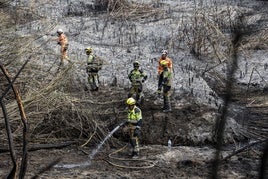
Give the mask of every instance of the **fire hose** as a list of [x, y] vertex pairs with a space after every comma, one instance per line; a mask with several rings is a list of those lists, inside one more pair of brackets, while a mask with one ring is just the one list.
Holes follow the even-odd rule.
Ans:
[[119, 161], [127, 161], [140, 162], [144, 162], [144, 164], [140, 166], [133, 166], [135, 165], [131, 166], [121, 165], [113, 162], [109, 160], [104, 160], [107, 162], [112, 165], [116, 167], [122, 168], [135, 169], [146, 169], [151, 168], [155, 166], [157, 162], [149, 160], [143, 159], [136, 159], [122, 158], [113, 156], [114, 154], [119, 153], [119, 152], [124, 150], [127, 146], [128, 144], [119, 149], [113, 152], [108, 155], [110, 159], [113, 159]]

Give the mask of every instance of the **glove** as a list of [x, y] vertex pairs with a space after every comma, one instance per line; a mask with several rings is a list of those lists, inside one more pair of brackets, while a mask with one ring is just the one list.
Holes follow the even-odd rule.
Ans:
[[140, 127], [137, 126], [134, 131], [133, 137], [138, 137], [140, 134]]

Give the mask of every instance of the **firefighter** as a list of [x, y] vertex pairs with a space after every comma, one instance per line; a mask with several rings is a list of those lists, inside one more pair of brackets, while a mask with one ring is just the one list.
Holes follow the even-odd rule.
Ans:
[[57, 41], [58, 45], [62, 46], [61, 47], [60, 49], [61, 55], [61, 64], [65, 63], [64, 62], [64, 59], [69, 60], [68, 55], [67, 57], [67, 52], [69, 44], [68, 43], [68, 39], [66, 35], [64, 33], [62, 29], [58, 29], [57, 31], [58, 37]]
[[167, 60], [167, 65], [168, 67], [171, 71], [172, 72], [173, 65], [172, 60], [168, 57], [167, 56], [168, 53], [167, 50], [163, 50], [162, 53], [161, 57], [159, 58], [158, 65], [158, 73], [159, 77], [160, 75], [163, 70], [163, 68], [161, 64], [161, 61], [165, 60], [166, 62]]
[[87, 64], [86, 71], [88, 75], [88, 82], [90, 86], [90, 91], [98, 91], [99, 87], [99, 78], [98, 71], [101, 70], [102, 66], [102, 63], [99, 57], [96, 57], [93, 53], [93, 49], [90, 47], [89, 47], [85, 49], [85, 51], [88, 57], [87, 58]]
[[156, 91], [161, 92], [162, 89], [162, 93], [164, 102], [163, 108], [163, 112], [169, 112], [171, 111], [170, 94], [171, 87], [172, 83], [172, 74], [170, 68], [168, 66], [168, 61], [164, 60], [162, 60], [161, 63], [161, 65], [163, 69], [163, 71], [161, 72], [158, 84], [158, 90]]
[[137, 158], [139, 155], [139, 138], [141, 134], [142, 117], [142, 113], [140, 108], [136, 106], [136, 100], [133, 98], [128, 98], [126, 102], [128, 107], [128, 111], [126, 125], [128, 129], [129, 133], [131, 149], [131, 155], [133, 158]]
[[133, 64], [133, 68], [135, 68], [129, 72], [128, 77], [131, 83], [131, 87], [128, 96], [128, 98], [132, 97], [136, 100], [138, 104], [141, 104], [142, 102], [143, 93], [142, 95], [143, 88], [143, 84], [146, 80], [147, 79], [147, 75], [143, 70], [138, 67], [140, 67], [140, 63], [137, 61], [136, 60]]
[[[168, 57], [167, 56], [168, 52], [167, 50], [163, 50], [162, 53], [161, 57], [159, 59], [158, 63], [158, 67], [157, 72], [158, 82], [162, 81], [163, 80], [159, 78], [163, 76], [159, 75], [162, 73], [163, 69], [162, 64], [161, 66], [161, 62], [164, 60], [167, 61], [167, 65], [171, 72], [173, 71], [173, 65], [172, 60]], [[157, 91], [159, 97], [161, 94], [161, 92], [159, 91]], [[160, 85], [159, 83], [158, 86]]]

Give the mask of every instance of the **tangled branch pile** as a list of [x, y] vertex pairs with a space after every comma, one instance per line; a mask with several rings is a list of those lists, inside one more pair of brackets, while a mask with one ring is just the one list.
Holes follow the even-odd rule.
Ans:
[[253, 15], [246, 9], [242, 11], [236, 7], [223, 6], [221, 7], [215, 6], [215, 9], [211, 8], [211, 9], [200, 8], [195, 9], [195, 16], [190, 17], [188, 20], [182, 19], [183, 24], [182, 25], [183, 28], [180, 33], [180, 38], [187, 43], [186, 44], [193, 54], [199, 59], [206, 58], [204, 59], [216, 60], [220, 63], [227, 61], [230, 59], [232, 48], [233, 34], [239, 31], [243, 37], [239, 43], [238, 50], [240, 52], [246, 52], [247, 50], [262, 49], [267, 49], [268, 38], [267, 27], [260, 24], [262, 19], [261, 15]]
[[102, 7], [98, 9], [104, 9], [108, 11], [110, 17], [116, 19], [131, 19], [133, 20], [138, 19], [142, 19], [148, 17], [153, 17], [160, 14], [164, 12], [159, 9], [155, 8], [149, 5], [138, 3], [133, 3], [135, 2], [129, 3], [128, 1], [124, 0], [95, 0], [95, 4], [93, 4], [97, 7]]
[[[97, 101], [93, 101], [91, 96], [82, 90], [84, 87], [79, 85], [75, 80], [73, 75], [76, 67], [72, 64], [59, 68], [57, 64], [51, 64], [42, 65], [43, 54], [39, 52], [44, 51], [44, 46], [48, 41], [42, 42], [41, 46], [36, 47], [37, 40], [40, 45], [40, 36], [33, 35], [29, 36], [13, 33], [17, 23], [25, 23], [29, 16], [24, 16], [24, 11], [17, 11], [17, 15], [22, 19], [18, 21], [14, 21], [14, 25], [8, 24], [6, 18], [10, 22], [15, 18], [5, 10], [10, 4], [1, 4], [1, 10], [0, 14], [1, 24], [1, 32], [2, 32], [0, 54], [1, 63], [9, 72], [12, 80], [27, 59], [30, 61], [15, 81], [14, 85], [19, 90], [27, 117], [29, 127], [28, 134], [30, 143], [34, 142], [43, 143], [51, 143], [58, 140], [76, 140], [82, 143], [91, 138], [90, 146], [97, 143], [105, 137], [108, 131], [107, 122], [99, 120], [102, 116], [97, 113], [99, 106], [96, 106]], [[15, 143], [20, 145], [22, 136], [22, 126], [17, 104], [11, 89], [5, 97], [3, 95], [13, 136]], [[8, 141], [3, 114], [0, 112], [0, 143], [7, 147]], [[0, 73], [0, 97], [10, 84], [2, 73]], [[44, 27], [42, 32], [51, 31], [51, 26], [46, 24], [46, 22], [41, 22]], [[46, 51], [47, 56], [54, 52]], [[54, 58], [57, 58], [54, 53]], [[114, 110], [112, 105], [111, 110]]]

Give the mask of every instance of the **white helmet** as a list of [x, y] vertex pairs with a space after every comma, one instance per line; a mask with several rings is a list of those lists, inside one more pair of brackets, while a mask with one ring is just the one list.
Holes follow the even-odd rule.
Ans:
[[58, 33], [60, 34], [64, 32], [63, 31], [62, 29], [58, 29], [57, 32]]
[[163, 50], [162, 53], [163, 54], [167, 54], [169, 52], [167, 50]]

